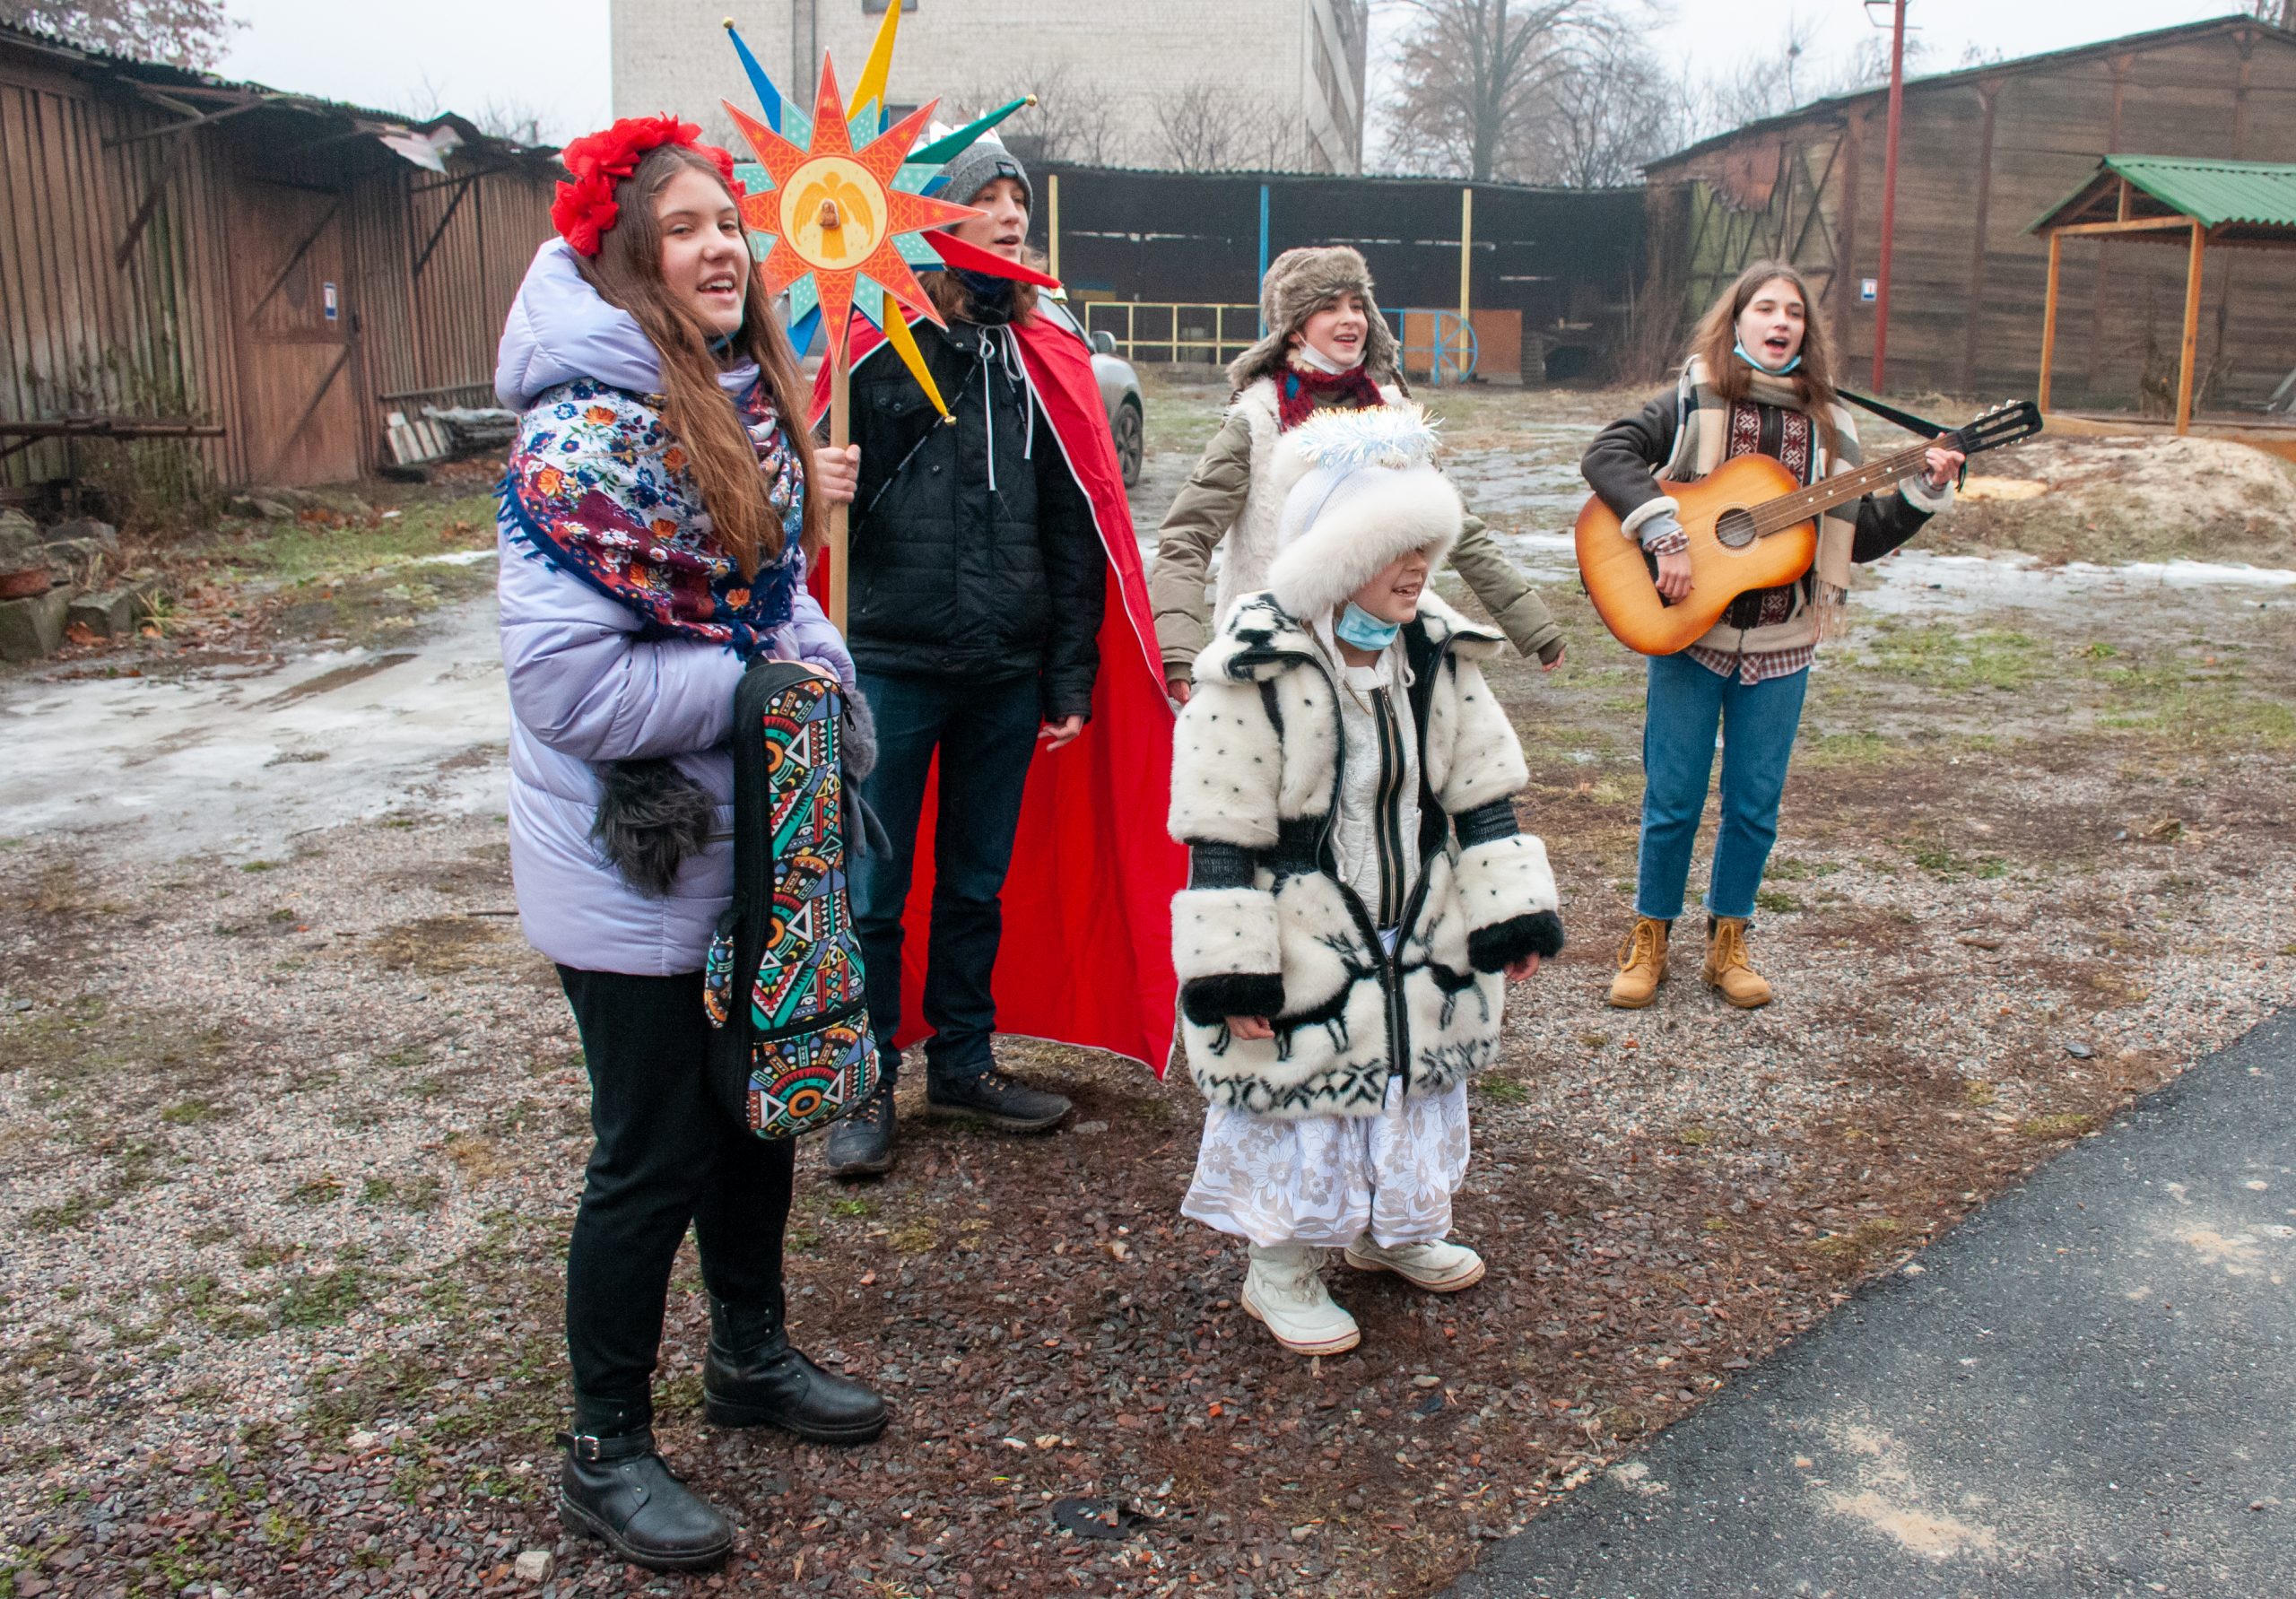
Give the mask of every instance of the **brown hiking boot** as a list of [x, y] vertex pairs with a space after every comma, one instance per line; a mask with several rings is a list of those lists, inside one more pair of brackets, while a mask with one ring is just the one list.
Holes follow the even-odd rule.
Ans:
[[1641, 917], [1621, 947], [1619, 970], [1609, 988], [1606, 1001], [1612, 1007], [1635, 1009], [1649, 1006], [1667, 973], [1668, 922]]
[[1716, 917], [1710, 926], [1701, 976], [1703, 983], [1718, 991], [1734, 1007], [1751, 1009], [1769, 1004], [1772, 997], [1771, 986], [1751, 967], [1745, 943], [1746, 917]]

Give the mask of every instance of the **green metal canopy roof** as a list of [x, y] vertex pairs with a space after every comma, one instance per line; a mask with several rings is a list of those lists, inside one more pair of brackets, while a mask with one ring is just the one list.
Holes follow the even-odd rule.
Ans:
[[2031, 225], [2034, 231], [2074, 218], [2108, 177], [2125, 178], [2132, 187], [2177, 213], [2191, 217], [2211, 230], [2226, 223], [2296, 230], [2296, 164], [2112, 153], [2102, 158], [2098, 172]]

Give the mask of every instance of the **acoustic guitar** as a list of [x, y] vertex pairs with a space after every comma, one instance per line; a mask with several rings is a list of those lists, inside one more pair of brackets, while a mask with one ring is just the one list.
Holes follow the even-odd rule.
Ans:
[[1808, 571], [1816, 556], [1818, 519], [1826, 510], [1896, 483], [1922, 469], [1928, 448], [1948, 448], [1970, 456], [2028, 439], [2042, 431], [2042, 414], [2031, 401], [2007, 403], [1968, 423], [1804, 488], [1782, 463], [1761, 454], [1734, 457], [1696, 482], [1660, 482], [1661, 491], [1676, 500], [1692, 566], [1692, 590], [1681, 603], [1668, 603], [1660, 593], [1638, 540], [1622, 534], [1620, 518], [1597, 497], [1590, 497], [1574, 526], [1576, 553], [1585, 588], [1605, 625], [1629, 648], [1650, 656], [1676, 654], [1707, 632], [1742, 593], [1793, 583]]

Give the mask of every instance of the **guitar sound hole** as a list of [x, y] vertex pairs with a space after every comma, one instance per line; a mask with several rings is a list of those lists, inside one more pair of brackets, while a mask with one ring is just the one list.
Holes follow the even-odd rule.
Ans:
[[1717, 538], [1726, 549], [1738, 550], [1750, 546], [1759, 535], [1752, 512], [1743, 508], [1734, 508], [1725, 511], [1718, 517], [1715, 526]]

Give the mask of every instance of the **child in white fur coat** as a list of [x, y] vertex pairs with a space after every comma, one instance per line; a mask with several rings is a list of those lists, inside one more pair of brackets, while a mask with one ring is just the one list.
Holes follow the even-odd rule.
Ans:
[[1459, 1291], [1483, 1277], [1481, 1258], [1447, 1238], [1468, 1152], [1465, 1082], [1498, 1056], [1505, 984], [1527, 978], [1563, 942], [1554, 887], [1542, 841], [1518, 831], [1511, 798], [1527, 781], [1520, 746], [1479, 665], [1505, 646], [1500, 633], [1467, 621], [1426, 587], [1462, 523], [1459, 497], [1432, 464], [1433, 432], [1416, 406], [1320, 413], [1286, 436], [1296, 452], [1267, 591], [1239, 600], [1195, 666], [1196, 692], [1178, 723], [1170, 831], [1191, 848], [1191, 886], [1174, 899], [1174, 942], [1188, 1065], [1211, 1106], [1184, 1213], [1248, 1243], [1242, 1304], [1287, 1348], [1311, 1356], [1353, 1348], [1361, 1334], [1322, 1283], [1319, 1251], [1342, 1247], [1351, 1267], [1391, 1272], [1430, 1291]]

